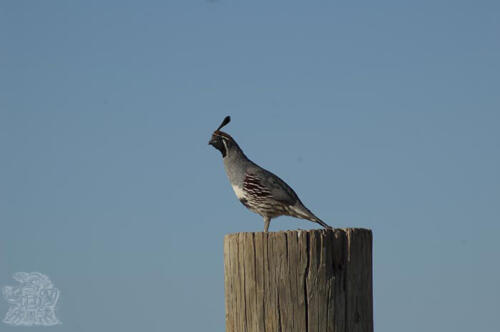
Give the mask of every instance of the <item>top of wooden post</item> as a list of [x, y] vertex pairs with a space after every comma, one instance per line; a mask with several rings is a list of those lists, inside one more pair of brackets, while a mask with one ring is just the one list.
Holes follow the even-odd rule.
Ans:
[[254, 234], [252, 235], [261, 234], [266, 234], [275, 236], [281, 234], [296, 234], [307, 233], [312, 234], [310, 233], [320, 234], [324, 233], [325, 234], [331, 232], [341, 232], [349, 234], [355, 233], [359, 234], [363, 233], [372, 235], [372, 230], [365, 228], [337, 228], [327, 229], [321, 228], [323, 229], [315, 229], [303, 230], [305, 229], [290, 230], [271, 232], [242, 232], [230, 233], [225, 235], [225, 240], [235, 236]]

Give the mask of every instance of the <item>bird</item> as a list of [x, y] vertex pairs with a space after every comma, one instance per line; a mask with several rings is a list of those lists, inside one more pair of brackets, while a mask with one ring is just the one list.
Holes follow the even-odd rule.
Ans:
[[230, 116], [226, 116], [220, 125], [213, 133], [209, 142], [215, 149], [219, 150], [222, 155], [225, 171], [229, 179], [229, 181], [237, 197], [242, 204], [250, 210], [262, 216], [264, 220], [264, 232], [268, 232], [271, 219], [281, 216], [288, 216], [308, 220], [316, 223], [328, 229], [332, 228], [313, 214], [301, 201], [293, 189], [284, 181], [276, 175], [253, 162], [245, 155], [243, 151], [232, 137], [221, 129], [228, 124], [231, 120]]

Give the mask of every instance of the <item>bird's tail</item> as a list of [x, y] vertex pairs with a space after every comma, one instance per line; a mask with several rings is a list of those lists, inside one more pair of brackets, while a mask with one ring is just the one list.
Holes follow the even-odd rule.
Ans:
[[327, 224], [320, 219], [314, 216], [314, 218], [310, 219], [312, 221], [317, 223], [323, 227], [327, 229], [332, 229], [332, 227]]
[[311, 221], [317, 223], [323, 227], [327, 229], [332, 229], [332, 227], [327, 224], [323, 221], [317, 217], [308, 209], [304, 206], [303, 205], [299, 208], [294, 208], [292, 211], [296, 213], [296, 217], [297, 217]]

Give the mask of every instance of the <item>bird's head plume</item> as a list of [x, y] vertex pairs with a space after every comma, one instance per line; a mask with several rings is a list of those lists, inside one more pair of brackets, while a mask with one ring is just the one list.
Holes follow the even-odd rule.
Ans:
[[236, 143], [230, 135], [224, 132], [220, 131], [220, 129], [227, 125], [231, 120], [230, 116], [226, 116], [217, 129], [213, 133], [208, 145], [212, 145], [215, 148], [220, 151], [223, 157], [227, 157], [226, 156], [231, 149], [234, 146], [238, 147]]

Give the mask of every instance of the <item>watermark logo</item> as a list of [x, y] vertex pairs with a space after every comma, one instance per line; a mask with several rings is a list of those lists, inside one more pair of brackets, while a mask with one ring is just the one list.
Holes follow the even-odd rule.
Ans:
[[61, 324], [55, 314], [55, 310], [59, 295], [59, 290], [55, 288], [50, 280], [47, 276], [37, 272], [28, 273], [24, 272], [17, 272], [12, 277], [21, 284], [14, 286], [5, 286], [2, 291], [4, 297], [10, 305], [10, 307], [3, 321], [6, 324], [17, 326], [49, 326]]

